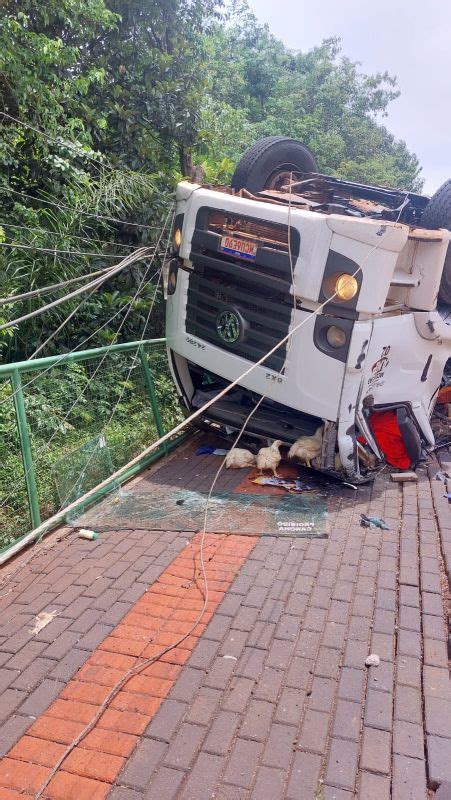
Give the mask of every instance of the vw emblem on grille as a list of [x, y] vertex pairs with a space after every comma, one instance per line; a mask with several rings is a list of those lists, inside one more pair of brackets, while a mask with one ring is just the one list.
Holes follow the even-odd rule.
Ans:
[[218, 314], [216, 322], [216, 329], [219, 336], [226, 344], [234, 344], [240, 339], [242, 331], [242, 325], [239, 315], [234, 311], [229, 309], [225, 309]]

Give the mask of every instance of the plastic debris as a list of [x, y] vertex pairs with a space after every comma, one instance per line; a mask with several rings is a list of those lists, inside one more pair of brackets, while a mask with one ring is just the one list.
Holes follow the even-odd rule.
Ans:
[[252, 483], [263, 486], [269, 486], [286, 489], [289, 493], [298, 493], [315, 491], [319, 488], [313, 484], [303, 481], [298, 478], [287, 478], [272, 476], [271, 477], [265, 476], [258, 476], [252, 480]]
[[202, 445], [196, 449], [196, 456], [204, 455], [208, 455], [225, 456], [228, 451], [222, 448], [217, 448], [211, 445]]
[[390, 528], [383, 519], [376, 517], [369, 517], [365, 514], [361, 514], [361, 523], [360, 523], [362, 527], [369, 527], [373, 526], [382, 530], [390, 530]]
[[438, 471], [435, 475], [435, 480], [442, 482], [445, 482], [446, 479], [450, 478], [450, 475], [447, 473], [442, 471]]
[[236, 661], [238, 660], [237, 657], [230, 655], [225, 655], [224, 654], [223, 659], [233, 660]]
[[50, 623], [59, 613], [56, 609], [50, 612], [41, 612], [35, 616], [35, 624], [33, 628], [34, 629], [30, 629], [30, 633], [34, 635], [38, 633]]
[[83, 528], [79, 530], [78, 534], [78, 538], [89, 540], [94, 540], [98, 539], [99, 535], [98, 533], [92, 530]]
[[380, 665], [380, 657], [376, 654], [373, 653], [368, 656], [365, 661], [365, 665], [369, 667], [372, 666], [376, 667]]

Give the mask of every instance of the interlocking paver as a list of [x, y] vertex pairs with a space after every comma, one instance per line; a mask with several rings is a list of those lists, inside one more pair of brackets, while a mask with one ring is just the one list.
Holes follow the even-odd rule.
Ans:
[[[64, 796], [80, 787], [94, 797], [112, 782], [111, 798], [122, 800], [170, 799], [270, 800], [425, 800], [427, 774], [432, 789], [448, 777], [446, 751], [451, 738], [443, 606], [437, 582], [441, 574], [430, 486], [420, 469], [418, 484], [401, 487], [379, 475], [373, 488], [360, 487], [340, 510], [330, 498], [330, 539], [265, 538], [249, 544], [249, 537], [212, 537], [212, 548], [220, 541], [225, 554], [216, 567], [211, 589], [211, 608], [200, 631], [129, 682], [52, 783], [51, 790]], [[41, 571], [24, 579], [18, 599], [13, 592], [0, 643], [0, 666], [13, 681], [5, 693], [6, 712], [12, 714], [0, 733], [0, 746], [10, 762], [31, 764], [26, 779], [32, 782], [47, 760], [71, 742], [118, 677], [142, 655], [150, 656], [182, 634], [195, 619], [202, 603], [182, 607], [172, 562], [182, 550], [180, 568], [185, 581], [191, 576], [186, 534], [110, 531], [94, 544], [74, 539], [31, 562]], [[30, 637], [29, 630], [40, 606], [60, 612], [43, 637]], [[382, 516], [390, 522], [389, 532], [366, 531], [358, 525], [361, 512]], [[378, 667], [366, 668], [363, 663], [371, 650], [383, 659]], [[246, 548], [239, 571], [232, 566], [234, 553], [242, 545]], [[161, 575], [165, 593], [145, 591]], [[24, 715], [34, 708], [39, 717], [35, 722]], [[433, 485], [435, 505], [440, 500]]]

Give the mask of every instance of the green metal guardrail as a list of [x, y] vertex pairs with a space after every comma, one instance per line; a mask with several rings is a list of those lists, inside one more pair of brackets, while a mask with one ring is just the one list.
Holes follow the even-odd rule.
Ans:
[[[33, 453], [24, 389], [28, 384], [22, 380], [23, 374], [48, 372], [52, 367], [63, 367], [68, 364], [77, 364], [119, 354], [134, 353], [134, 365], [141, 370], [142, 386], [151, 411], [158, 439], [166, 433], [161, 413], [155, 385], [154, 376], [148, 360], [149, 350], [165, 343], [165, 339], [153, 339], [113, 345], [28, 361], [0, 365], [0, 379], [9, 379], [16, 418], [17, 428], [28, 500], [28, 507], [32, 528], [36, 528], [42, 523], [42, 514], [37, 483], [36, 465]], [[161, 456], [177, 446], [182, 439], [187, 438], [185, 434], [165, 443], [161, 447], [125, 472], [121, 479], [121, 483], [127, 480]], [[98, 500], [117, 485], [113, 479], [90, 499], [89, 503], [80, 503], [80, 510]], [[12, 547], [16, 548], [17, 542], [31, 535], [28, 533], [15, 539], [13, 544], [0, 550], [0, 555], [5, 554]], [[61, 517], [65, 513], [62, 508]]]

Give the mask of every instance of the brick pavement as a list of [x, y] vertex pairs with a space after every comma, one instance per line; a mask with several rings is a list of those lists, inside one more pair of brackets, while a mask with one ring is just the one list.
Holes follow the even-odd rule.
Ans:
[[[127, 714], [146, 718], [138, 728], [118, 730], [116, 750], [104, 758], [88, 759], [86, 746], [63, 773], [96, 782], [96, 792], [86, 797], [109, 797], [113, 800], [201, 800], [214, 797], [218, 800], [332, 800], [420, 800], [451, 776], [451, 709], [443, 600], [444, 574], [430, 483], [423, 469], [418, 484], [394, 485], [381, 476], [372, 489], [360, 488], [355, 500], [332, 512], [333, 524], [329, 540], [262, 538], [255, 544], [246, 537], [237, 537], [251, 552], [217, 608], [184, 664], [158, 663], [159, 687], [137, 684], [127, 692], [133, 711], [124, 705], [108, 712], [123, 723]], [[13, 592], [2, 599], [4, 624], [0, 632], [0, 684], [3, 688], [2, 714], [5, 721], [0, 737], [3, 753], [19, 763], [31, 786], [42, 763], [42, 740], [49, 764], [85, 721], [84, 715], [74, 720], [63, 709], [100, 701], [102, 689], [136, 657], [136, 642], [142, 643], [135, 605], [186, 544], [186, 535], [135, 531], [114, 533], [94, 544], [75, 540], [42, 553], [23, 574]], [[27, 633], [36, 612], [56, 608], [60, 615], [36, 637]], [[360, 512], [384, 516], [392, 530], [382, 532], [360, 528]], [[381, 666], [366, 669], [363, 662], [371, 650], [381, 657]], [[102, 729], [93, 732], [102, 740], [96, 747], [101, 754], [106, 740]], [[5, 787], [1, 798], [24, 796]], [[107, 665], [101, 661], [105, 656], [120, 659]], [[0, 785], [9, 785], [2, 768]], [[36, 734], [23, 735], [32, 723]]]

